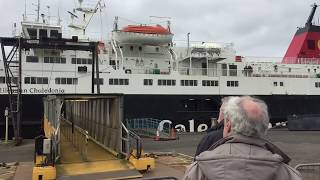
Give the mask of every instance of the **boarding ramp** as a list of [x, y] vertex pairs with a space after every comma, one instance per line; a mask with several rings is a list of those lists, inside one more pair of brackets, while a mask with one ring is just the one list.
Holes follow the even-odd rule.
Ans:
[[157, 138], [160, 138], [164, 140], [166, 139], [168, 140], [172, 138], [171, 129], [171, 123], [167, 123], [167, 122], [162, 120], [150, 118], [134, 118], [130, 119], [126, 119], [126, 125], [128, 128], [129, 129], [137, 134], [142, 137], [152, 138], [156, 138], [158, 134], [159, 137]]
[[301, 173], [302, 177], [302, 179], [307, 180], [320, 180], [320, 163], [311, 163], [307, 164], [299, 164], [294, 168], [297, 170]]
[[132, 153], [136, 156], [141, 156], [141, 142], [139, 138], [125, 128], [126, 127], [122, 124], [123, 112], [122, 96], [118, 95], [112, 95], [108, 96], [49, 96], [44, 99], [44, 126], [45, 136], [52, 140], [52, 152], [50, 156], [56, 169], [59, 179], [68, 179], [68, 177], [76, 177], [84, 176], [89, 179], [97, 177], [101, 179], [115, 179], [137, 178], [142, 176], [136, 169], [135, 164], [129, 163], [129, 159], [132, 158]]

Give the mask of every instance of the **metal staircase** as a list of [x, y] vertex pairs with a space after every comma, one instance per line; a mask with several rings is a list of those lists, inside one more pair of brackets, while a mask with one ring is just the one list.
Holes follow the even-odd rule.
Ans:
[[11, 47], [11, 49], [8, 55], [6, 54], [6, 50], [10, 48], [5, 48], [5, 44], [1, 42], [1, 48], [3, 59], [5, 74], [5, 81], [7, 86], [7, 90], [9, 97], [9, 116], [11, 119], [14, 132], [15, 140], [17, 145], [21, 143], [21, 139], [20, 126], [22, 104], [21, 101], [21, 38], [20, 38], [15, 42], [7, 46]]

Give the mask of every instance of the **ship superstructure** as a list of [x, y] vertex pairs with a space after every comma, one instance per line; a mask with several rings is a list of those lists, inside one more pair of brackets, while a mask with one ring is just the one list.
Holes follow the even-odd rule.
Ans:
[[[247, 57], [237, 56], [233, 43], [199, 42], [190, 41], [180, 42], [174, 42], [169, 22], [165, 25], [150, 25], [138, 24], [119, 27], [118, 22], [120, 18], [116, 17], [110, 39], [105, 42], [100, 42], [98, 46], [98, 74], [93, 80], [92, 53], [68, 50], [64, 51], [59, 50], [33, 49], [22, 52], [22, 86], [24, 125], [39, 125], [42, 113], [42, 96], [49, 94], [92, 94], [92, 84], [98, 87], [96, 92], [103, 94], [116, 93], [124, 93], [125, 119], [145, 119], [168, 120], [178, 129], [192, 132], [197, 131], [204, 131], [211, 125], [211, 119], [218, 115], [221, 97], [232, 95], [252, 95], [257, 96], [266, 101], [270, 109], [272, 123], [286, 120], [287, 115], [298, 114], [314, 114], [318, 113], [317, 105], [320, 98], [320, 71], [317, 57], [286, 56], [285, 59], [294, 59], [300, 63], [290, 63], [270, 62], [268, 58], [259, 58], [259, 62], [253, 57]], [[61, 24], [49, 25], [44, 15], [41, 22], [31, 23], [26, 21], [22, 22], [22, 36], [29, 39], [58, 38], [62, 36]], [[0, 69], [0, 94], [1, 102], [7, 102], [7, 93], [6, 80], [1, 62]], [[69, 27], [76, 30], [74, 38], [89, 40], [85, 35], [85, 25], [77, 25], [73, 23]], [[83, 13], [94, 14], [99, 5], [90, 10], [83, 7], [77, 10]], [[77, 15], [73, 12], [69, 12], [74, 19]], [[85, 24], [91, 20], [87, 14], [87, 20]], [[7, 104], [3, 104], [0, 109], [4, 109]]]

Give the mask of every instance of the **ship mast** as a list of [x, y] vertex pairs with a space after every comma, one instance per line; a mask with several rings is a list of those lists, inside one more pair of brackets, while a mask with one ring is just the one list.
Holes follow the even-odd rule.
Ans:
[[39, 24], [40, 12], [40, 0], [38, 0], [37, 9], [37, 21]]
[[306, 23], [306, 26], [311, 26], [312, 25], [312, 21], [317, 7], [318, 6], [315, 2], [312, 6], [312, 9]]

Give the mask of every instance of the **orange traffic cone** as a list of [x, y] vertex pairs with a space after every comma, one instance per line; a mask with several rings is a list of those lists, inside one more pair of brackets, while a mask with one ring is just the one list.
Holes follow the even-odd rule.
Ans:
[[170, 137], [173, 139], [176, 139], [176, 130], [177, 129], [173, 128], [171, 130], [170, 136], [171, 135]]
[[156, 135], [155, 140], [158, 141], [160, 140], [160, 134], [158, 129], [156, 132]]

